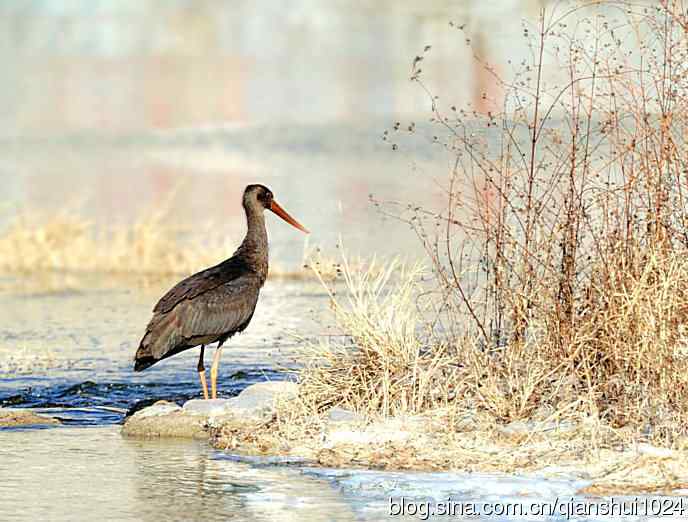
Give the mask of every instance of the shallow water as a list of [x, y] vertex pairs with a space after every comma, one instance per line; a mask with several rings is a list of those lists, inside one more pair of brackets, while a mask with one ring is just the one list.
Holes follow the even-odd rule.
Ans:
[[[404, 494], [424, 503], [450, 496], [467, 500], [513, 500], [528, 494], [534, 500], [573, 493], [577, 481], [559, 480], [548, 484], [534, 480], [484, 475], [378, 473], [365, 471], [316, 469], [296, 466], [271, 466], [233, 457], [211, 449], [205, 443], [180, 440], [138, 440], [122, 438], [116, 427], [58, 428], [47, 430], [15, 430], [3, 432], [0, 450], [0, 511], [11, 520], [204, 520], [210, 522], [226, 520], [252, 521], [377, 521], [390, 516], [390, 497], [398, 500]], [[397, 517], [402, 520], [418, 520], [414, 516]]]
[[[594, 511], [612, 500], [577, 497], [576, 491], [587, 484], [585, 480], [563, 477], [444, 473], [386, 472], [313, 468], [297, 463], [276, 465], [259, 459], [231, 455], [211, 449], [204, 442], [166, 439], [146, 440], [122, 438], [116, 425], [96, 427], [70, 427], [0, 430], [0, 510], [5, 520], [114, 520], [202, 520], [210, 522], [229, 520], [246, 521], [304, 521], [455, 520], [611, 520], [636, 521], [652, 519], [642, 513], [643, 497], [620, 497], [615, 500], [617, 507], [623, 505], [629, 514], [625, 516], [598, 516]], [[567, 517], [573, 503], [588, 514]], [[483, 510], [496, 511], [511, 509], [512, 515], [484, 515]], [[535, 507], [554, 511], [546, 516], [529, 513]]]
[[263, 521], [280, 520], [355, 520], [351, 510], [325, 480], [309, 477], [287, 468], [259, 468], [221, 458], [204, 443], [179, 440], [135, 440], [122, 438], [117, 427], [61, 428], [49, 430], [13, 430], [0, 433], [0, 511], [4, 520], [51, 520], [55, 521], [88, 520], [204, 520], [210, 522], [230, 519]]
[[[103, 424], [120, 422], [128, 408], [161, 399], [183, 402], [200, 394], [196, 370], [199, 349], [193, 349], [166, 360], [141, 373], [132, 372], [133, 355], [151, 313], [151, 307], [166, 287], [161, 284], [142, 291], [130, 288], [115, 288], [99, 290], [73, 290], [68, 292], [29, 294], [14, 292], [0, 293], [0, 406], [39, 408], [71, 424]], [[218, 378], [221, 396], [234, 396], [252, 382], [288, 378], [288, 370], [296, 365], [292, 352], [297, 345], [290, 335], [296, 332], [306, 336], [325, 332], [321, 310], [325, 309], [325, 294], [314, 284], [270, 282], [265, 286], [250, 328], [225, 344]], [[210, 364], [214, 348], [210, 347], [206, 352], [206, 366]]]
[[[196, 371], [197, 349], [178, 355], [140, 373], [132, 372], [132, 357], [153, 303], [169, 282], [142, 290], [134, 288], [79, 289], [49, 293], [4, 292], [0, 294], [0, 406], [28, 408], [60, 418], [64, 425], [53, 429], [0, 429], [0, 513], [12, 520], [63, 520], [86, 519], [121, 520], [227, 520], [293, 520], [300, 516], [310, 520], [353, 520], [335, 505], [342, 504], [325, 481], [304, 477], [286, 480], [289, 469], [261, 470], [242, 463], [219, 460], [207, 444], [189, 441], [140, 441], [121, 438], [119, 425], [127, 411], [163, 399], [182, 402], [200, 395]], [[296, 345], [289, 332], [309, 335], [326, 331], [320, 319], [326, 295], [313, 283], [267, 282], [249, 329], [226, 343], [219, 375], [220, 396], [233, 396], [253, 382], [288, 378]], [[205, 353], [209, 363], [212, 348]], [[323, 513], [342, 513], [335, 517]]]

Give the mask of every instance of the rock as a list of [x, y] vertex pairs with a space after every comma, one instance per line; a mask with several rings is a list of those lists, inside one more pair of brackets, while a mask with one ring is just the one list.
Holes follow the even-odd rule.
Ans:
[[25, 426], [54, 425], [58, 425], [61, 423], [57, 419], [50, 417], [39, 415], [29, 410], [23, 409], [0, 408], [0, 428]]
[[270, 406], [274, 405], [275, 400], [279, 398], [288, 399], [295, 398], [298, 393], [298, 386], [296, 383], [287, 381], [270, 381], [252, 385], [243, 390], [238, 396], [233, 399], [233, 407], [247, 409], [265, 406]]
[[148, 407], [138, 411], [134, 415], [139, 419], [143, 419], [148, 417], [166, 415], [171, 413], [180, 411], [182, 408], [175, 403], [167, 401], [161, 400]]
[[665, 448], [654, 446], [650, 444], [644, 443], [639, 443], [636, 447], [637, 452], [640, 454], [658, 458], [672, 458], [676, 456], [675, 452], [669, 448]]
[[127, 436], [158, 437], [209, 438], [209, 428], [221, 426], [226, 423], [242, 425], [269, 420], [274, 415], [276, 398], [294, 398], [298, 392], [298, 385], [292, 382], [277, 381], [260, 383], [249, 386], [236, 397], [228, 399], [203, 400], [195, 399], [188, 401], [182, 407], [166, 401], [160, 401], [135, 413], [126, 420], [121, 433]]
[[361, 422], [365, 419], [361, 415], [346, 409], [339, 407], [334, 407], [329, 410], [327, 419], [329, 424], [346, 422], [348, 423]]
[[205, 418], [201, 417], [184, 415], [182, 407], [168, 401], [159, 401], [154, 404], [135, 413], [126, 419], [121, 433], [126, 436], [144, 437], [148, 438], [161, 437], [207, 438], [205, 426]]
[[232, 399], [210, 399], [206, 400], [202, 399], [193, 399], [186, 402], [183, 407], [184, 413], [192, 415], [200, 415], [207, 416], [222, 415], [228, 412]]
[[[271, 381], [252, 385], [241, 392], [238, 396], [210, 406], [211, 413], [208, 414], [212, 423], [215, 424], [232, 418], [234, 422], [239, 421], [244, 422], [264, 422], [271, 419], [275, 411], [275, 400], [280, 399], [290, 399], [296, 397], [298, 393], [298, 385], [292, 382], [282, 381]], [[200, 407], [191, 404], [191, 410]]]
[[134, 437], [153, 438], [162, 437], [208, 439], [208, 434], [206, 428], [205, 417], [197, 416], [184, 415], [181, 410], [163, 415], [158, 415], [140, 416], [138, 413], [128, 418], [122, 428], [122, 435]]

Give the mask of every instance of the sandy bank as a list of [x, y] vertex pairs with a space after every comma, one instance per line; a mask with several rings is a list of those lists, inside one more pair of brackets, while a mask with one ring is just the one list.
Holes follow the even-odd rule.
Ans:
[[7, 428], [27, 426], [48, 425], [57, 425], [61, 423], [55, 418], [39, 415], [29, 410], [5, 408], [0, 408], [0, 428]]

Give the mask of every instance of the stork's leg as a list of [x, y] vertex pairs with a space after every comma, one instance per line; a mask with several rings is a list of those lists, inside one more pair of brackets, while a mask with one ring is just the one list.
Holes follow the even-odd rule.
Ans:
[[212, 399], [217, 399], [217, 378], [218, 370], [222, 348], [222, 342], [218, 346], [214, 355], [213, 361], [210, 372], [211, 376]]
[[203, 344], [201, 347], [199, 359], [197, 368], [202, 388], [204, 399], [208, 400], [208, 389], [207, 385], [205, 369], [204, 364], [204, 350], [205, 346]]

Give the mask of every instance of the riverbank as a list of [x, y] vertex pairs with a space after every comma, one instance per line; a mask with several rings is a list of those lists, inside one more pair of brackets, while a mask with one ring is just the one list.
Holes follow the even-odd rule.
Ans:
[[148, 438], [173, 437], [207, 438], [213, 447], [231, 454], [249, 455], [333, 469], [371, 469], [391, 471], [524, 474], [536, 473], [546, 477], [563, 477], [584, 480], [577, 493], [587, 495], [653, 494], [679, 494], [688, 488], [688, 439], [679, 450], [654, 446], [622, 430], [616, 430], [598, 420], [582, 419], [578, 422], [546, 420], [500, 424], [484, 416], [474, 415], [459, 420], [460, 429], [440, 413], [382, 419], [366, 418], [341, 408], [333, 408], [321, 417], [299, 418], [292, 416], [299, 396], [296, 383], [268, 383], [249, 386], [237, 398], [212, 401], [189, 400], [183, 407], [162, 402], [140, 411], [128, 418], [123, 428], [123, 435]]
[[[496, 474], [396, 472], [340, 468], [325, 468], [292, 461], [288, 463], [275, 459], [246, 457], [214, 450], [205, 442], [178, 438], [136, 439], [121, 436], [119, 426], [99, 426], [33, 430], [15, 430], [2, 433], [3, 444], [0, 448], [0, 511], [13, 520], [41, 520], [70, 521], [76, 518], [107, 520], [152, 520], [201, 517], [208, 522], [231, 520], [262, 522], [295, 522], [301, 520], [331, 522], [376, 522], [389, 519], [420, 520], [421, 511], [429, 513], [450, 498], [458, 516], [462, 509], [482, 513], [483, 509], [513, 506], [526, 510], [533, 504], [553, 507], [557, 498], [593, 507], [609, 500], [575, 495], [587, 482], [581, 478], [563, 477], [552, 478], [537, 474], [510, 475]], [[401, 500], [405, 499], [406, 517], [398, 516]], [[566, 515], [556, 513], [549, 520], [566, 520]], [[442, 520], [447, 517], [428, 515], [427, 520]], [[638, 519], [629, 515], [618, 519], [630, 522]]]
[[30, 427], [42, 426], [59, 425], [60, 423], [57, 419], [47, 416], [37, 414], [30, 410], [24, 409], [0, 408], [0, 429], [5, 428]]

